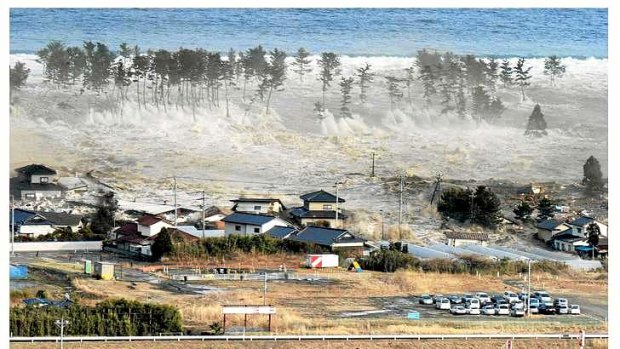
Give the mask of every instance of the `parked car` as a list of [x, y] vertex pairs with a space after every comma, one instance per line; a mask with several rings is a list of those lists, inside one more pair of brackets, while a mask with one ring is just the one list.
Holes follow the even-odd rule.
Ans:
[[551, 303], [552, 305], [552, 301], [551, 297], [548, 292], [544, 291], [536, 291], [534, 294], [535, 297], [539, 299], [541, 303]]
[[510, 313], [509, 305], [507, 304], [500, 304], [496, 305], [496, 314], [499, 315], [509, 315]]
[[556, 314], [569, 314], [569, 309], [567, 305], [560, 305], [556, 306]]
[[452, 295], [447, 298], [450, 300], [451, 304], [461, 304], [461, 297], [454, 295]]
[[451, 303], [449, 299], [444, 297], [444, 298], [441, 299], [436, 301], [435, 305], [436, 309], [449, 310], [451, 307]]
[[568, 306], [568, 300], [565, 298], [556, 298], [553, 303], [553, 305], [557, 307], [557, 306], [562, 305]]
[[433, 300], [429, 295], [425, 294], [419, 297], [419, 304], [427, 304], [425, 305], [433, 304]]
[[524, 301], [525, 302], [527, 300], [528, 296], [529, 296], [527, 292], [520, 292], [518, 295], [520, 300]]
[[517, 301], [511, 304], [511, 309], [517, 308], [518, 309], [524, 309], [525, 306], [524, 303], [520, 300]]
[[468, 301], [469, 300], [474, 298], [474, 296], [470, 294], [465, 294], [465, 295], [461, 297], [461, 302], [463, 303], [467, 303]]
[[444, 298], [444, 296], [440, 294], [436, 295], [431, 299], [433, 300], [432, 303], [435, 304], [440, 300]]
[[519, 300], [519, 298], [516, 293], [509, 291], [505, 291], [503, 295], [504, 299], [509, 303], [511, 303], [515, 302]]
[[483, 307], [482, 307], [480, 311], [481, 311], [481, 314], [486, 315], [496, 315], [496, 310], [494, 306], [492, 305], [487, 305]]
[[475, 297], [480, 300], [481, 303], [486, 303], [491, 301], [491, 299], [490, 297], [487, 293], [483, 292], [477, 292], [476, 294], [475, 292]]
[[573, 304], [569, 306], [569, 314], [578, 315], [580, 315], [580, 306], [575, 304]]
[[467, 308], [468, 314], [473, 315], [480, 315], [481, 313], [480, 308], [478, 307], [471, 307], [471, 303]]
[[467, 309], [461, 305], [456, 305], [458, 306], [454, 306], [450, 309], [450, 313], [454, 315], [463, 315], [467, 314]]
[[544, 314], [550, 315], [555, 314], [555, 308], [544, 303], [540, 305], [539, 304], [538, 310], [539, 308], [539, 313]]
[[538, 305], [530, 305], [530, 306], [529, 310], [531, 314], [538, 314], [539, 312]]
[[505, 301], [503, 297], [504, 296], [498, 295], [494, 295], [491, 297], [491, 301], [496, 304], [499, 302], [497, 301], [503, 301], [501, 300]]
[[475, 298], [470, 298], [466, 304], [466, 305], [471, 308], [475, 308], [480, 309], [481, 306], [480, 301], [479, 299]]
[[514, 317], [523, 317], [525, 314], [525, 312], [523, 308], [522, 307], [520, 308], [513, 307], [511, 310], [510, 315]]
[[538, 298], [530, 298], [530, 306], [534, 306], [537, 307], [541, 304]]

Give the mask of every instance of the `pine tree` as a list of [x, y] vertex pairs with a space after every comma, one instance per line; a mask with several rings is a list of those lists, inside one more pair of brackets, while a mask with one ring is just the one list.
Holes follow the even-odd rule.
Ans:
[[38, 51], [37, 54], [39, 57], [38, 61], [44, 65], [45, 69], [45, 75], [50, 81], [59, 85], [68, 83], [69, 77], [69, 64], [70, 60], [66, 49], [63, 43], [59, 41], [50, 41], [46, 47]]
[[525, 88], [530, 85], [529, 81], [531, 78], [530, 71], [532, 68], [531, 66], [526, 69], [524, 68], [525, 58], [519, 58], [516, 65], [514, 69], [515, 73], [515, 82], [520, 86], [522, 94], [522, 101], [526, 101]]
[[293, 71], [299, 75], [301, 83], [303, 81], [303, 76], [307, 73], [311, 72], [312, 70], [309, 65], [312, 61], [309, 59], [310, 53], [303, 48], [299, 48], [295, 56], [294, 57], [294, 61], [290, 64], [294, 66]]
[[495, 93], [497, 80], [499, 76], [498, 73], [499, 63], [493, 58], [492, 57], [486, 65], [487, 85], [492, 92]]
[[543, 135], [547, 135], [546, 128], [547, 128], [547, 124], [544, 118], [544, 114], [541, 111], [540, 105], [536, 104], [528, 120], [526, 128], [525, 135], [539, 137]]
[[566, 66], [562, 64], [561, 60], [558, 56], [552, 55], [545, 59], [544, 66], [544, 74], [549, 76], [551, 85], [555, 86], [557, 79], [562, 77], [566, 71]]
[[370, 73], [371, 66], [367, 62], [364, 67], [357, 68], [357, 75], [359, 79], [360, 93], [360, 101], [365, 104], [367, 100], [367, 92], [369, 85], [374, 79], [375, 73]]
[[286, 59], [286, 52], [276, 49], [270, 52], [270, 60], [267, 66], [265, 77], [261, 85], [265, 85], [267, 87], [268, 93], [266, 104], [266, 113], [269, 114], [269, 106], [273, 91], [282, 91], [283, 82], [286, 78], [286, 73], [287, 65], [285, 61]]
[[422, 68], [419, 79], [422, 80], [424, 89], [423, 97], [425, 98], [427, 104], [433, 104], [431, 99], [432, 95], [436, 94], [435, 83], [435, 77], [432, 70], [430, 66], [427, 65]]
[[152, 256], [154, 260], [159, 260], [165, 255], [170, 253], [173, 249], [173, 245], [170, 233], [168, 231], [166, 228], [162, 228], [159, 234], [158, 233], [153, 244], [151, 247]]
[[582, 182], [586, 187], [587, 193], [592, 194], [601, 191], [604, 187], [604, 183], [601, 169], [599, 161], [593, 156], [590, 156], [587, 160], [583, 166], [583, 170], [584, 176]]
[[542, 199], [541, 199], [538, 204], [538, 208], [537, 206], [539, 212], [538, 217], [543, 220], [545, 219], [554, 218], [555, 204], [552, 200], [546, 197]]
[[402, 83], [402, 80], [393, 76], [386, 76], [387, 87], [390, 100], [390, 105], [392, 112], [395, 103], [401, 99], [403, 95], [400, 84]]
[[322, 83], [322, 105], [324, 109], [325, 103], [325, 93], [333, 80], [335, 76], [340, 74], [340, 59], [338, 55], [332, 52], [323, 52], [320, 59], [318, 60], [318, 64], [321, 70], [318, 78]]
[[515, 207], [513, 211], [517, 219], [525, 220], [529, 219], [529, 218], [533, 211], [533, 209], [527, 202], [523, 201], [520, 204]]
[[415, 73], [416, 71], [414, 66], [412, 65], [411, 67], [405, 68], [405, 70], [406, 76], [404, 80], [407, 90], [407, 99], [409, 103], [411, 110], [412, 114], [413, 112], [413, 104], [412, 91], [413, 83], [415, 79]]
[[342, 117], [349, 118], [351, 117], [351, 113], [348, 106], [351, 101], [351, 93], [352, 85], [354, 80], [353, 77], [346, 78], [342, 77], [339, 85], [341, 89], [342, 96], [341, 109], [340, 107]]
[[500, 69], [500, 73], [499, 77], [504, 87], [505, 88], [511, 85], [512, 85], [513, 79], [513, 71], [509, 61], [506, 59], [504, 59], [501, 64]]
[[481, 225], [481, 226], [489, 228], [495, 228], [500, 221], [501, 217], [501, 202], [498, 196], [485, 186], [478, 186], [475, 192], [473, 200], [473, 216], [472, 223]]
[[[10, 94], [12, 95], [13, 90], [18, 90], [22, 88], [25, 84], [25, 83], [28, 78], [31, 69], [26, 68], [25, 63], [21, 62], [16, 62], [15, 66], [10, 68]], [[12, 98], [9, 99], [12, 100]]]
[[594, 221], [587, 226], [586, 231], [588, 244], [594, 249], [595, 247], [599, 245], [600, 236], [601, 234], [600, 228]]

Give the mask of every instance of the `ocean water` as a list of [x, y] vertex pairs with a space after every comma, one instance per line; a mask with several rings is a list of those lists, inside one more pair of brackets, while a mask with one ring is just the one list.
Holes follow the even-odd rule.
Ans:
[[311, 52], [333, 51], [347, 56], [413, 56], [417, 50], [424, 48], [457, 53], [501, 57], [542, 57], [554, 54], [563, 57], [587, 58], [585, 57], [606, 58], [608, 53], [608, 13], [606, 9], [84, 9], [14, 9], [10, 9], [10, 53], [34, 53], [52, 40], [59, 40], [69, 45], [80, 45], [87, 40], [103, 42], [115, 48], [122, 42], [139, 45], [143, 50], [160, 48], [169, 49], [201, 47], [211, 51], [243, 50], [261, 44], [268, 49], [277, 47], [291, 53], [303, 46]]

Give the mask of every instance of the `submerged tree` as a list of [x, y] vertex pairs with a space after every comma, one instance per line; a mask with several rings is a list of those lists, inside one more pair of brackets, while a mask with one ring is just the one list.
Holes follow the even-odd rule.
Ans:
[[530, 70], [533, 68], [531, 67], [524, 68], [525, 58], [519, 58], [516, 65], [514, 69], [515, 75], [515, 81], [520, 87], [522, 95], [522, 101], [526, 101], [525, 88], [530, 85], [529, 80], [531, 79]]
[[437, 92], [435, 88], [435, 77], [431, 67], [427, 65], [422, 68], [419, 79], [422, 80], [423, 85], [424, 89], [423, 96], [427, 104], [432, 104], [431, 97]]
[[545, 197], [538, 202], [538, 209], [539, 213], [538, 215], [539, 219], [546, 219], [553, 218], [554, 216], [555, 207], [555, 202], [550, 199], [546, 197]]
[[396, 102], [400, 100], [403, 96], [403, 94], [401, 86], [402, 80], [393, 76], [386, 76], [385, 78], [386, 80], [388, 93], [390, 100], [390, 108], [393, 112], [393, 108]]
[[342, 117], [349, 118], [351, 117], [351, 112], [348, 106], [351, 101], [351, 93], [352, 85], [354, 80], [353, 77], [346, 78], [342, 77], [339, 85], [341, 89], [342, 96], [341, 109], [340, 107]]
[[286, 59], [286, 52], [276, 49], [270, 52], [270, 60], [266, 68], [265, 73], [261, 86], [265, 86], [268, 91], [266, 105], [266, 113], [269, 114], [269, 106], [273, 91], [281, 91], [281, 88], [286, 77], [286, 72], [287, 66], [285, 61]]
[[319, 79], [322, 83], [322, 106], [325, 107], [325, 93], [333, 80], [335, 76], [340, 74], [340, 59], [338, 55], [332, 52], [323, 52], [320, 59], [318, 60], [318, 64], [320, 68]]
[[553, 55], [545, 59], [544, 64], [544, 74], [549, 76], [551, 85], [554, 86], [556, 82], [556, 79], [561, 78], [566, 71], [566, 66], [562, 64], [561, 60], [562, 59], [554, 55]]
[[290, 64], [294, 66], [293, 71], [299, 75], [301, 83], [303, 81], [303, 76], [307, 73], [311, 72], [313, 70], [309, 66], [311, 60], [309, 59], [310, 53], [303, 48], [298, 48], [298, 50], [294, 57], [294, 61]]
[[499, 76], [500, 80], [503, 84], [504, 88], [508, 87], [508, 86], [512, 85], [513, 79], [513, 70], [508, 59], [504, 59], [501, 64], [500, 68], [500, 72]]
[[586, 187], [587, 194], [592, 194], [600, 191], [604, 188], [604, 184], [603, 177], [599, 161], [593, 156], [590, 156], [587, 160], [583, 166], [583, 170], [584, 176], [582, 182]]
[[499, 63], [493, 58], [492, 57], [486, 65], [487, 85], [492, 92], [494, 93], [496, 89], [496, 85], [499, 75], [498, 73]]
[[518, 205], [513, 209], [514, 215], [515, 213], [516, 218], [523, 220], [528, 220], [533, 211], [533, 209], [527, 202], [523, 201], [521, 201], [519, 205]]
[[360, 101], [365, 104], [367, 100], [367, 92], [369, 85], [374, 79], [375, 73], [370, 72], [371, 66], [366, 62], [364, 67], [357, 68], [357, 77], [359, 78], [360, 94]]
[[50, 80], [50, 81], [59, 85], [66, 84], [69, 80], [70, 59], [65, 46], [61, 41], [50, 41], [46, 47], [36, 52], [39, 57], [38, 61], [43, 64], [46, 78]]
[[96, 211], [92, 217], [90, 226], [93, 233], [98, 234], [106, 234], [111, 231], [114, 225], [114, 220], [115, 214], [118, 209], [118, 203], [114, 196], [114, 192], [107, 192], [97, 199], [99, 200]]
[[484, 186], [478, 186], [475, 192], [473, 200], [473, 209], [472, 207], [473, 214], [472, 223], [481, 225], [481, 226], [489, 228], [495, 228], [501, 219], [501, 208], [500, 210], [501, 202], [497, 195], [488, 188]]
[[14, 90], [18, 90], [22, 88], [25, 84], [25, 83], [28, 78], [31, 69], [26, 68], [25, 63], [21, 62], [16, 62], [15, 66], [10, 68], [10, 94], [12, 94]]
[[530, 116], [529, 117], [528, 122], [526, 128], [525, 135], [539, 137], [547, 134], [546, 127], [547, 129], [547, 124], [544, 118], [544, 114], [542, 113], [540, 105], [536, 104]]

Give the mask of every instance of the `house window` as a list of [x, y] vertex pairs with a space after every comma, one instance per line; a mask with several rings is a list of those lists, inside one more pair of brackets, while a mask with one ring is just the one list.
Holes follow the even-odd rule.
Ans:
[[49, 177], [40, 177], [40, 183], [49, 183]]
[[262, 207], [260, 206], [254, 206], [254, 210], [259, 211], [260, 211]]
[[582, 230], [581, 228], [577, 228], [577, 233], [580, 234], [581, 234]]
[[256, 227], [254, 229], [254, 233], [258, 234], [259, 232], [260, 234], [260, 228]]
[[239, 225], [235, 225], [235, 231], [241, 231], [241, 226]]
[[324, 204], [323, 206], [323, 210], [332, 210], [332, 205]]
[[25, 193], [25, 198], [28, 199], [35, 199], [35, 194], [33, 193], [27, 193], [26, 195]]

